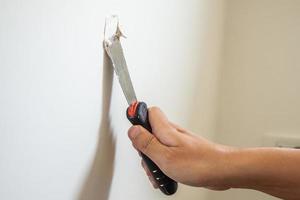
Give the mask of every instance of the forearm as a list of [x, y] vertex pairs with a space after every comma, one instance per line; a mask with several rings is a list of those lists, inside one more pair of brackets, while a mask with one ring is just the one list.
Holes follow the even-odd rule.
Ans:
[[226, 180], [224, 184], [232, 188], [245, 188], [258, 190], [284, 199], [293, 200], [299, 199], [300, 195], [300, 150], [277, 148], [251, 148], [247, 149], [231, 150], [226, 157], [226, 165], [228, 170], [225, 173]]

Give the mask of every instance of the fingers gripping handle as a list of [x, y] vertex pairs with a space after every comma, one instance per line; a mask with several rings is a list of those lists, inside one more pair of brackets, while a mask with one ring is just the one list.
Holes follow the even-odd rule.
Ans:
[[[164, 174], [159, 168], [152, 160], [142, 153], [142, 157], [150, 171], [156, 182], [159, 188], [163, 193], [167, 195], [171, 195], [175, 193], [177, 190], [177, 182], [176, 182]], [[152, 133], [152, 129], [149, 122], [148, 115], [148, 111], [146, 103], [142, 102], [136, 102], [138, 101], [134, 102], [128, 107], [127, 112], [127, 117], [129, 120], [133, 125], [141, 125], [151, 133]]]

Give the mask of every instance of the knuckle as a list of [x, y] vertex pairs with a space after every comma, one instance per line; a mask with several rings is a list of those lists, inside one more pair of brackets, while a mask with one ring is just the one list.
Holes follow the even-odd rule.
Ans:
[[157, 136], [161, 135], [162, 137], [162, 135], [166, 136], [170, 136], [171, 139], [168, 140], [175, 140], [175, 138], [177, 138], [176, 134], [176, 130], [173, 128], [169, 126], [166, 125], [159, 128], [160, 129], [155, 129], [154, 135], [155, 134]]
[[142, 144], [142, 147], [141, 147], [144, 152], [145, 152], [146, 154], [149, 149], [149, 147], [154, 140], [154, 136], [153, 135], [149, 135], [146, 139]]
[[[138, 126], [132, 126], [135, 127], [137, 129], [138, 129], [139, 134], [137, 134], [137, 135], [132, 137], [132, 141], [134, 142], [139, 141], [140, 137], [143, 132], [142, 133], [143, 129], [142, 131], [141, 126], [137, 125]], [[128, 134], [132, 132], [134, 130], [130, 129]]]
[[[133, 141], [135, 141], [137, 136], [134, 136], [134, 132], [136, 131], [140, 132], [141, 130], [141, 126], [137, 125], [133, 125], [135, 126], [132, 126], [129, 128], [127, 133], [129, 138]], [[137, 129], [139, 130], [136, 130]]]
[[167, 162], [169, 162], [173, 160], [174, 158], [173, 152], [171, 151], [166, 151], [165, 156], [166, 163]]
[[161, 111], [159, 107], [155, 106], [150, 107], [148, 109], [149, 113], [156, 113]]
[[165, 126], [165, 127], [161, 129], [161, 132], [167, 135], [171, 135], [174, 134], [175, 129], [169, 126]]
[[141, 147], [140, 148], [141, 144], [140, 146], [141, 141], [140, 137], [141, 139], [140, 135], [135, 136], [137, 137], [132, 138], [132, 145], [133, 145], [135, 149], [139, 151]]
[[159, 165], [163, 166], [161, 167], [165, 169], [169, 169], [169, 168], [173, 162], [175, 157], [173, 151], [167, 150], [164, 154], [163, 158], [160, 162]]

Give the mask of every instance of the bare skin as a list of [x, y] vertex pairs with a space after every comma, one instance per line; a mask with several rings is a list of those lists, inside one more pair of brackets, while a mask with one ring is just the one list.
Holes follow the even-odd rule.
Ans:
[[[277, 148], [247, 148], [241, 149], [217, 144], [195, 135], [188, 131], [169, 121], [160, 109], [156, 107], [149, 108], [149, 109], [149, 118], [153, 131], [153, 135], [141, 126], [133, 126], [129, 129], [128, 134], [134, 147], [145, 154], [155, 162], [166, 175], [179, 182], [187, 185], [199, 187], [204, 187], [215, 190], [224, 190], [232, 188], [244, 188], [258, 190], [277, 197], [288, 200], [300, 200], [300, 150]], [[155, 188], [158, 188], [146, 166], [142, 161], [142, 164], [150, 180]]]

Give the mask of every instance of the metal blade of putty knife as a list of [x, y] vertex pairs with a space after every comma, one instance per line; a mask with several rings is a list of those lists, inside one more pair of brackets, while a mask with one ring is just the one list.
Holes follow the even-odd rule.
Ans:
[[129, 105], [137, 100], [135, 93], [130, 76], [128, 70], [126, 61], [124, 56], [122, 47], [120, 41], [120, 37], [124, 36], [123, 35], [119, 27], [118, 20], [117, 16], [112, 16], [111, 18], [107, 18], [106, 21], [104, 33], [105, 38], [104, 41], [104, 47], [106, 51], [112, 62], [115, 71], [124, 94]]

